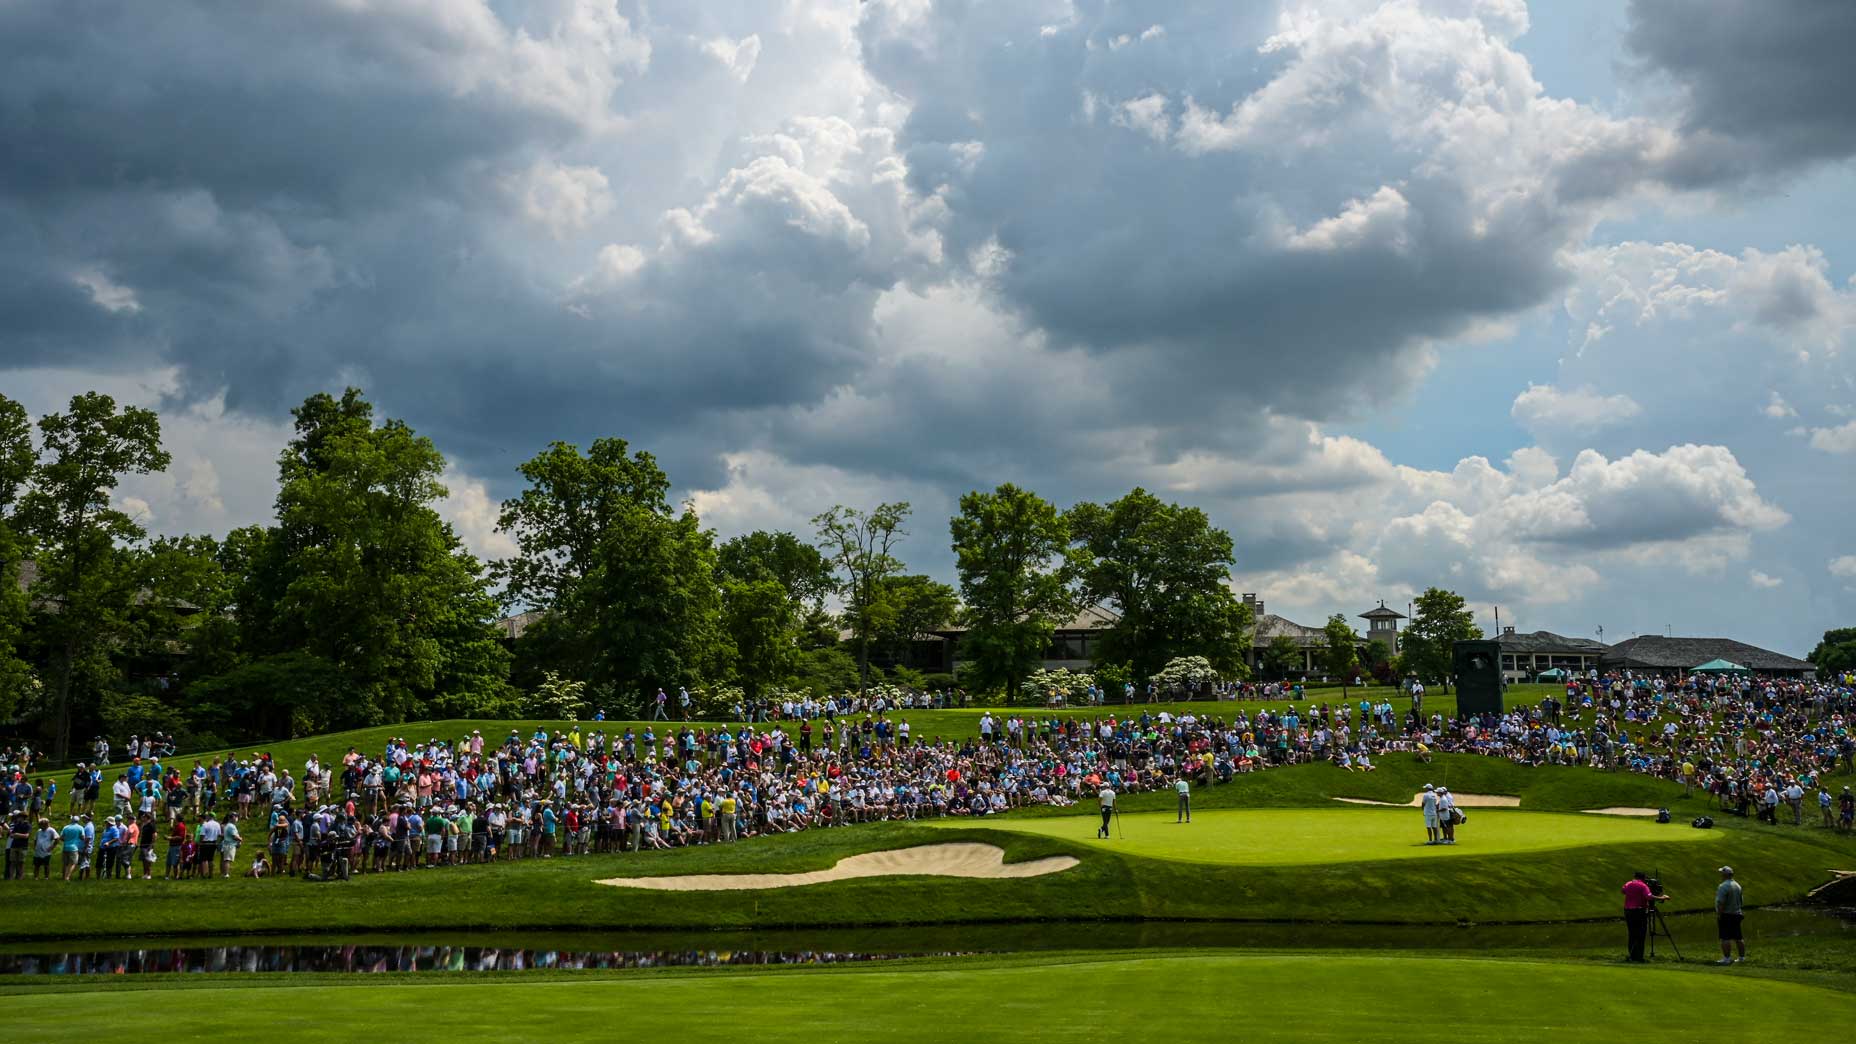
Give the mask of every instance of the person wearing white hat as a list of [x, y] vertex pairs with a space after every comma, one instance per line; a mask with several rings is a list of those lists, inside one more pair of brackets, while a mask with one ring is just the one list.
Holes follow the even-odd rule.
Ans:
[[1423, 787], [1420, 804], [1427, 835], [1426, 845], [1437, 845], [1440, 840], [1438, 810], [1438, 797], [1432, 784], [1426, 783]]
[[[1722, 957], [1716, 964], [1728, 965], [1745, 961], [1746, 953], [1742, 924], [1743, 914], [1743, 894], [1741, 886], [1735, 879], [1732, 867], [1724, 865], [1717, 869], [1723, 879], [1716, 891], [1715, 906]], [[1737, 948], [1737, 957], [1732, 951]]]

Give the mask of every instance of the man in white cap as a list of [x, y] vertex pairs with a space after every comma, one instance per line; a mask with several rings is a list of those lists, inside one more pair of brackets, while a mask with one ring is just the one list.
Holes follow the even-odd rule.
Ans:
[[[1715, 904], [1722, 957], [1716, 964], [1727, 965], [1744, 961], [1746, 953], [1742, 927], [1743, 909], [1743, 895], [1741, 886], [1734, 878], [1734, 872], [1731, 866], [1722, 865], [1718, 870], [1723, 880], [1717, 889]], [[1737, 958], [1731, 951], [1737, 948]]]
[[1435, 845], [1440, 841], [1438, 811], [1438, 799], [1432, 784], [1426, 783], [1423, 788], [1420, 804], [1427, 835], [1426, 845]]

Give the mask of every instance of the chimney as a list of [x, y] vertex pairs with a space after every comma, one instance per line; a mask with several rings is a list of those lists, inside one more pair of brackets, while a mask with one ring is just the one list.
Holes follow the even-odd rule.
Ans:
[[1505, 637], [1513, 636], [1516, 632], [1515, 626], [1511, 625], [1503, 626], [1502, 632], [1502, 636]]
[[1265, 603], [1254, 593], [1243, 593], [1242, 598], [1243, 604], [1251, 610], [1253, 619], [1261, 617], [1265, 612]]

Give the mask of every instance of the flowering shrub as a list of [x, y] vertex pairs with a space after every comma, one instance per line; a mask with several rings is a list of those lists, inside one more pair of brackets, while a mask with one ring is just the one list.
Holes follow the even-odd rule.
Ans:
[[1085, 695], [1092, 682], [1091, 674], [1083, 672], [1072, 672], [1065, 667], [1052, 670], [1037, 670], [1019, 688], [1029, 701], [1042, 704], [1080, 699]]
[[1152, 676], [1152, 680], [1157, 687], [1166, 689], [1176, 685], [1187, 688], [1195, 688], [1205, 682], [1218, 679], [1218, 674], [1206, 658], [1199, 656], [1177, 657], [1170, 661], [1159, 673]]

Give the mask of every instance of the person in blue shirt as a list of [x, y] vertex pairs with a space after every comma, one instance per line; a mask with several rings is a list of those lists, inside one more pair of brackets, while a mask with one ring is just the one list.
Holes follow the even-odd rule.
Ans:
[[84, 839], [84, 831], [77, 818], [74, 814], [60, 832], [62, 855], [63, 879], [69, 881], [77, 868]]

